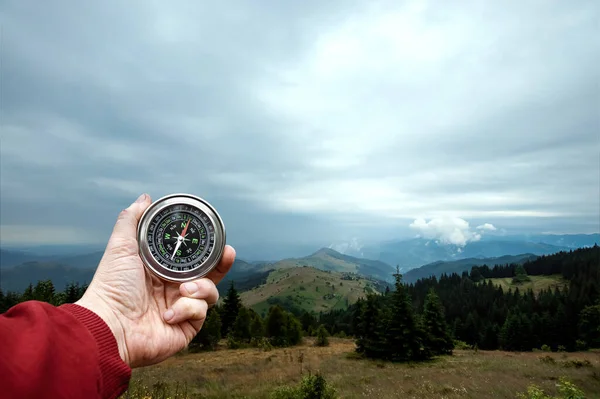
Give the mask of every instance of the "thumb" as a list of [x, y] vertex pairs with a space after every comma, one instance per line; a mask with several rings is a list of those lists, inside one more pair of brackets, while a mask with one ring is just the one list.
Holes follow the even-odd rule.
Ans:
[[144, 193], [133, 203], [127, 208], [121, 211], [118, 217], [109, 241], [112, 244], [120, 245], [125, 240], [136, 240], [137, 228], [138, 223], [144, 211], [147, 209], [151, 202], [150, 196]]

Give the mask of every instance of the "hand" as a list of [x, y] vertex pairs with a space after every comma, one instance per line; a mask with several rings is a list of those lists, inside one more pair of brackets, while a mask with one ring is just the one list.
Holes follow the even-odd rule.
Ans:
[[205, 278], [182, 284], [164, 282], [153, 275], [146, 270], [138, 254], [138, 245], [136, 235], [138, 222], [145, 209], [151, 204], [151, 198], [145, 194], [120, 213], [102, 258], [91, 282], [83, 297], [75, 303], [94, 312], [104, 320], [114, 334], [117, 341], [121, 358], [132, 368], [151, 365], [162, 361], [186, 347], [202, 327], [209, 306], [213, 305], [217, 302], [219, 295], [216, 285], [230, 269], [235, 259], [235, 250], [230, 246], [226, 246], [221, 260], [217, 267]]

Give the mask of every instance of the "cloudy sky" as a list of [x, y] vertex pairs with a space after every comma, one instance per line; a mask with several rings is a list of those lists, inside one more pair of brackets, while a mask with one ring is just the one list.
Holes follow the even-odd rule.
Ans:
[[207, 198], [223, 215], [230, 243], [241, 248], [251, 245], [309, 245], [357, 239], [372, 240], [407, 237], [442, 226], [455, 225], [463, 230], [492, 232], [486, 223], [503, 232], [597, 232], [600, 228], [600, 102], [599, 7], [596, 1], [466, 1], [462, 2], [343, 0], [297, 2], [293, 1], [99, 1], [95, 2], [6, 0], [1, 3], [1, 243], [105, 243], [118, 213], [144, 191], [155, 199], [172, 192], [188, 192]]

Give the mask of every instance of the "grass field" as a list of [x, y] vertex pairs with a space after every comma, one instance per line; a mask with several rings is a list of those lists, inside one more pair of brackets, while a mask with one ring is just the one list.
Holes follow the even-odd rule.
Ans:
[[496, 285], [502, 287], [505, 292], [509, 289], [514, 290], [518, 287], [520, 291], [525, 291], [531, 288], [536, 293], [543, 289], [547, 289], [549, 288], [553, 289], [557, 286], [562, 289], [568, 285], [568, 282], [560, 275], [552, 275], [548, 276], [529, 276], [531, 281], [519, 284], [512, 284], [512, 278], [497, 278], [489, 279]]
[[271, 305], [266, 301], [270, 298], [283, 301], [301, 309], [318, 312], [346, 308], [348, 304], [352, 304], [360, 297], [366, 295], [365, 287], [373, 287], [369, 280], [362, 278], [355, 280], [342, 280], [343, 273], [327, 272], [310, 267], [297, 267], [292, 269], [281, 269], [273, 271], [269, 276], [266, 283], [260, 286], [244, 292], [240, 296], [243, 303], [252, 308], [263, 316]]
[[515, 398], [517, 392], [524, 392], [530, 384], [536, 384], [550, 394], [557, 394], [556, 383], [561, 376], [565, 376], [586, 393], [586, 398], [600, 398], [600, 352], [562, 353], [513, 353], [498, 351], [485, 351], [459, 350], [453, 356], [443, 357], [427, 363], [411, 365], [353, 359], [354, 342], [348, 339], [330, 338], [331, 345], [327, 347], [313, 347], [311, 338], [305, 338], [305, 342], [298, 347], [272, 350], [266, 352], [255, 349], [228, 350], [220, 349], [214, 352], [178, 355], [158, 365], [134, 370], [130, 388], [131, 398], [155, 398], [164, 396], [148, 396], [143, 387], [150, 389], [155, 384], [172, 390], [177, 384], [186, 393], [178, 397], [171, 394], [163, 397], [183, 398], [268, 398], [273, 389], [282, 385], [296, 385], [309, 370], [313, 372], [320, 371], [335, 388], [341, 398]]

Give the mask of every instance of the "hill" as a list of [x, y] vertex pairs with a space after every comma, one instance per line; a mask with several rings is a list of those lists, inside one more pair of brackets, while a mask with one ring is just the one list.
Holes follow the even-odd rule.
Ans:
[[351, 256], [342, 254], [330, 248], [323, 248], [308, 256], [300, 258], [289, 258], [273, 263], [262, 265], [262, 270], [275, 269], [285, 269], [308, 266], [325, 271], [332, 271], [344, 273], [353, 273], [386, 281], [393, 281], [393, 275], [396, 271], [392, 266], [380, 261], [353, 257]]
[[415, 283], [418, 279], [432, 276], [439, 277], [444, 273], [448, 274], [455, 273], [460, 274], [464, 271], [470, 271], [472, 266], [488, 265], [489, 266], [509, 264], [521, 264], [529, 260], [534, 260], [538, 256], [531, 254], [523, 254], [515, 256], [509, 255], [499, 257], [487, 258], [469, 258], [452, 261], [438, 261], [422, 266], [418, 268], [412, 269], [403, 275], [403, 281], [410, 283]]
[[529, 276], [530, 281], [514, 285], [512, 277], [500, 278], [494, 278], [483, 280], [479, 283], [484, 283], [491, 281], [496, 286], [500, 287], [505, 291], [511, 290], [514, 292], [517, 287], [521, 293], [522, 293], [530, 289], [536, 294], [543, 290], [547, 290], [549, 289], [553, 290], [556, 288], [563, 289], [569, 285], [569, 281], [565, 279], [561, 274], [547, 276], [539, 275]]
[[343, 309], [356, 302], [359, 297], [363, 297], [368, 292], [383, 292], [386, 286], [384, 282], [359, 276], [358, 274], [333, 272], [320, 270], [313, 267], [303, 266], [305, 267], [283, 268], [270, 272], [264, 284], [241, 293], [242, 302], [247, 306], [251, 307], [263, 316], [270, 306], [278, 304], [291, 311], [298, 314], [305, 310], [317, 312], [339, 309]]

